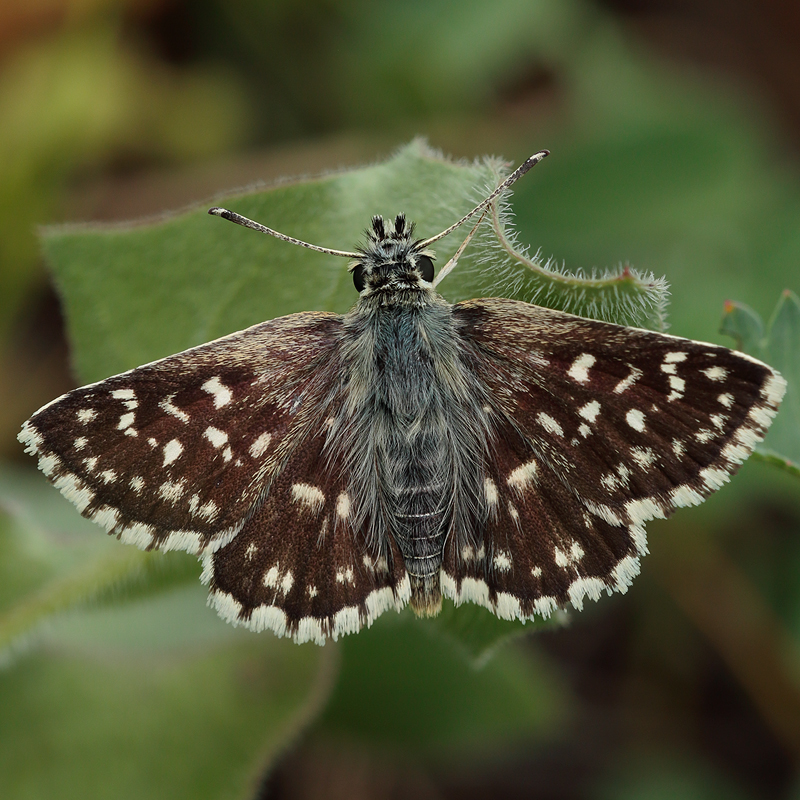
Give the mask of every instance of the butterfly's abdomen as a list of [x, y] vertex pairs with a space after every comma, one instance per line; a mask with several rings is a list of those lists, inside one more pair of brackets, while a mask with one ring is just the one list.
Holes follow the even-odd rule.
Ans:
[[448, 521], [446, 497], [447, 489], [452, 490], [452, 456], [445, 448], [439, 419], [435, 413], [427, 418], [423, 410], [416, 422], [408, 419], [398, 432], [404, 441], [398, 442], [399, 446], [383, 453], [382, 470], [389, 478], [387, 487], [392, 517], [392, 533], [402, 554], [412, 587], [411, 604], [418, 613], [428, 615], [437, 614], [441, 606], [439, 587], [439, 576]]

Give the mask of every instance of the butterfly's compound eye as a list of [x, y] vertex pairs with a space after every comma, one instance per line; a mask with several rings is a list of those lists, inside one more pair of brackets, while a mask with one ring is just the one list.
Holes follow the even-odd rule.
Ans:
[[434, 265], [432, 259], [426, 255], [418, 255], [416, 259], [416, 266], [422, 277], [426, 282], [432, 282], [434, 278]]
[[353, 270], [353, 280], [355, 288], [359, 293], [363, 291], [365, 287], [365, 278], [363, 266], [361, 264], [357, 264]]

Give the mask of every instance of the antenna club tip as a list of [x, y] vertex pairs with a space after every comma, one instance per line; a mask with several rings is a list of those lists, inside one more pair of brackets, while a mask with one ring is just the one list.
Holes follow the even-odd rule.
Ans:
[[230, 213], [226, 209], [218, 207], [213, 207], [208, 210], [208, 214], [216, 216], [224, 217]]

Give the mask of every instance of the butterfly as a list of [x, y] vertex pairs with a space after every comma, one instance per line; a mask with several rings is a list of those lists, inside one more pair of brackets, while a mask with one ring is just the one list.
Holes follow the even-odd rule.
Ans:
[[[70, 392], [43, 407], [25, 423], [19, 437], [52, 483], [85, 515], [125, 542], [147, 550], [185, 550], [201, 558], [211, 606], [232, 623], [320, 644], [370, 625], [384, 611], [409, 605], [419, 615], [436, 615], [444, 598], [483, 605], [502, 619], [526, 619], [628, 588], [647, 549], [644, 522], [699, 503], [726, 482], [766, 433], [786, 388], [783, 378], [766, 364], [723, 347], [587, 319], [514, 300], [477, 299], [450, 305], [435, 287], [455, 266], [487, 210], [502, 192], [548, 154], [534, 154], [469, 214], [434, 237], [419, 240], [402, 213], [392, 220], [373, 217], [364, 245], [349, 253], [299, 241], [225, 209], [211, 208], [210, 213], [316, 251], [348, 258], [358, 300], [347, 315], [309, 311], [278, 318]], [[477, 216], [478, 222], [436, 278], [430, 245]]]

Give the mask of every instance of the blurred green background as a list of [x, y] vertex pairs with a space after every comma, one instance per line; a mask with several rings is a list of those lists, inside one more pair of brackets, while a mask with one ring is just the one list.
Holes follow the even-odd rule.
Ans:
[[60, 305], [41, 256], [36, 226], [61, 222], [111, 222], [157, 215], [245, 185], [363, 164], [387, 157], [417, 135], [460, 159], [496, 153], [516, 163], [540, 148], [553, 155], [516, 186], [513, 203], [520, 240], [570, 269], [631, 265], [668, 278], [673, 293], [668, 317], [672, 333], [733, 345], [719, 333], [725, 299], [743, 301], [768, 318], [784, 289], [800, 290], [800, 13], [794, 1], [488, 0], [198, 0], [32, 0], [0, 3], [0, 649], [0, 798], [383, 798], [800, 798], [800, 482], [769, 465], [753, 462], [706, 504], [648, 528], [651, 553], [627, 596], [606, 598], [555, 626], [503, 642], [483, 611], [448, 608], [436, 623], [387, 614], [371, 629], [322, 649], [231, 629], [206, 608], [195, 561], [177, 554], [144, 556], [85, 524], [32, 467], [14, 438], [24, 418], [75, 383]]

